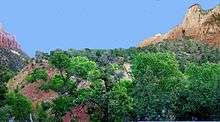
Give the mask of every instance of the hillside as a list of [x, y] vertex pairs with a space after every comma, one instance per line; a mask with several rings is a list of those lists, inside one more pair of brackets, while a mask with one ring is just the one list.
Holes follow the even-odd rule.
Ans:
[[31, 59], [24, 53], [14, 37], [7, 33], [0, 26], [0, 121], [37, 122], [70, 122], [74, 121], [81, 122], [107, 122], [152, 121], [219, 121], [220, 111], [220, 47], [219, 43], [220, 37], [220, 6], [206, 11], [196, 4], [190, 7], [182, 23], [177, 26], [167, 33], [163, 34], [159, 34], [143, 42], [137, 47], [109, 49], [67, 49], [69, 50], [56, 49], [47, 53], [36, 51], [35, 57]]
[[145, 40], [138, 45], [139, 47], [143, 47], [153, 43], [157, 43], [158, 42], [167, 40], [172, 41], [181, 39], [185, 38], [189, 39], [198, 40], [211, 45], [218, 47], [220, 47], [220, 5], [219, 5], [212, 9], [208, 10], [204, 10], [200, 5], [196, 4], [194, 5], [193, 5], [188, 9], [184, 18], [182, 22], [166, 33], [162, 34], [158, 34], [150, 38]]
[[[175, 54], [175, 57], [178, 62], [178, 68], [181, 72], [185, 73], [190, 63], [196, 63], [201, 64], [209, 62], [214, 64], [215, 63], [217, 64], [220, 60], [220, 55], [218, 55], [218, 48], [213, 47], [209, 45], [199, 42], [191, 40], [178, 40], [174, 41], [165, 41], [150, 45], [146, 47], [142, 48], [116, 49], [86, 49], [80, 50], [70, 49], [66, 51], [58, 50], [53, 51], [49, 54], [41, 52], [37, 52], [35, 59], [26, 66], [14, 77], [6, 84], [10, 92], [19, 89], [22, 95], [28, 98], [32, 103], [35, 110], [38, 105], [46, 103], [51, 105], [55, 104], [57, 100], [62, 99], [63, 96], [67, 97], [72, 95], [72, 89], [69, 88], [69, 83], [66, 83], [66, 85], [59, 85], [63, 83], [58, 80], [53, 85], [58, 85], [56, 89], [50, 86], [53, 82], [53, 78], [59, 78], [55, 75], [61, 75], [58, 68], [48, 63], [48, 60], [53, 56], [55, 52], [61, 52], [65, 54], [60, 57], [56, 57], [57, 65], [62, 65], [64, 56], [69, 56], [67, 57], [74, 58], [83, 57], [88, 58], [90, 64], [92, 62], [97, 64], [103, 75], [101, 78], [103, 82], [106, 81], [110, 82], [110, 84], [115, 84], [121, 79], [132, 80], [131, 73], [132, 68], [131, 64], [137, 55], [142, 53], [146, 54], [155, 53], [165, 53], [167, 52]], [[67, 105], [65, 109], [60, 116], [55, 118], [63, 119], [64, 122], [68, 122], [75, 117], [82, 121], [84, 120], [89, 121], [89, 117], [86, 111], [87, 111], [88, 107], [92, 107], [90, 103], [85, 103], [86, 106], [82, 105], [76, 106], [72, 105]], [[82, 78], [78, 76], [80, 72], [85, 72], [90, 69], [86, 62], [81, 64], [77, 61], [82, 61], [86, 59], [82, 58], [81, 60], [73, 60], [79, 63], [76, 68], [77, 71], [75, 75], [70, 75], [70, 78], [78, 84], [78, 88], [84, 87], [89, 88], [87, 84], [91, 85], [90, 81], [85, 77]], [[31, 82], [27, 80], [28, 76], [34, 72], [38, 68], [45, 70], [47, 74], [47, 80], [38, 80]], [[86, 65], [82, 69], [78, 70], [82, 64], [82, 66]], [[64, 75], [65, 78], [69, 75]], [[79, 98], [74, 98], [75, 101]], [[83, 95], [90, 95], [87, 93]], [[48, 112], [52, 112], [49, 109]]]

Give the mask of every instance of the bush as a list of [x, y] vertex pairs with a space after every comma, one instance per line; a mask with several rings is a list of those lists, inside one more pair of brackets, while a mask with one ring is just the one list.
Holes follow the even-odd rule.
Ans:
[[65, 114], [67, 112], [71, 109], [72, 105], [72, 103], [73, 99], [69, 97], [65, 96], [62, 96], [57, 98], [54, 100], [53, 100], [51, 112], [52, 110], [52, 112], [55, 116], [56, 120], [61, 120], [61, 119]]
[[216, 114], [219, 112], [219, 93], [220, 83], [219, 85], [220, 77], [220, 64], [208, 63], [206, 63], [201, 65], [195, 64], [191, 64], [187, 67], [186, 74], [187, 77], [186, 82], [187, 83], [185, 89], [184, 89], [180, 92], [178, 96], [178, 100], [176, 101], [177, 105], [177, 109], [175, 113], [177, 114], [178, 120], [191, 120], [192, 115], [193, 116], [198, 118], [198, 120], [210, 120], [214, 119], [212, 117], [213, 115], [218, 116], [220, 116]]
[[100, 75], [100, 73], [97, 66], [95, 62], [89, 60], [88, 58], [79, 56], [77, 57], [75, 57], [71, 59], [70, 66], [68, 69], [68, 73], [71, 75], [81, 78], [85, 79], [89, 79], [87, 78], [89, 77], [93, 79], [99, 77], [98, 75]]
[[12, 109], [12, 113], [16, 120], [25, 121], [29, 116], [29, 115], [32, 111], [32, 105], [30, 101], [24, 96], [19, 93], [11, 92], [7, 94], [7, 99], [6, 97], [7, 103]]
[[149, 118], [146, 120], [171, 120], [172, 111], [175, 104], [175, 100], [177, 99], [175, 93], [179, 91], [182, 87], [181, 80], [183, 78], [183, 74], [179, 71], [178, 67], [178, 63], [176, 59], [175, 60], [175, 55], [167, 53], [150, 53], [146, 54], [142, 53], [138, 55], [137, 55], [135, 59], [133, 60], [132, 65], [132, 73], [134, 77], [133, 82], [134, 87], [132, 88], [135, 107], [135, 114], [137, 114], [137, 118]]
[[36, 119], [40, 122], [47, 122], [48, 120], [48, 116], [47, 112], [43, 109], [42, 105], [38, 105], [36, 109]]
[[57, 91], [61, 90], [64, 84], [64, 80], [63, 80], [62, 76], [58, 75], [56, 75], [51, 79], [49, 85], [50, 83], [50, 88], [53, 90]]
[[50, 87], [50, 86], [49, 82], [44, 82], [40, 87], [41, 90], [45, 91], [49, 91]]
[[35, 69], [34, 69], [32, 73], [27, 76], [26, 79], [28, 82], [33, 82], [38, 80], [42, 80], [46, 81], [48, 77], [47, 71], [45, 69], [37, 68]]
[[3, 66], [0, 66], [0, 82], [7, 82], [11, 77], [12, 79], [12, 77], [14, 74], [14, 72], [7, 68]]
[[11, 107], [6, 105], [7, 106], [0, 107], [0, 120], [5, 122], [8, 121], [9, 118], [12, 111], [12, 108]]

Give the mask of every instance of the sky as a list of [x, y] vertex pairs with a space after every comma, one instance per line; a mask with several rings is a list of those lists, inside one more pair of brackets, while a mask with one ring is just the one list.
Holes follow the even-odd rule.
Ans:
[[78, 49], [87, 48], [126, 48], [137, 45], [140, 41], [156, 34], [166, 32], [174, 26], [181, 22], [188, 7], [198, 2], [205, 10], [213, 7], [220, 3], [220, 0], [2, 0], [0, 10], [0, 21], [6, 30], [16, 36], [17, 39], [23, 50], [28, 54], [32, 56], [34, 55], [36, 50], [47, 52], [59, 48], [63, 49], [74, 48]]

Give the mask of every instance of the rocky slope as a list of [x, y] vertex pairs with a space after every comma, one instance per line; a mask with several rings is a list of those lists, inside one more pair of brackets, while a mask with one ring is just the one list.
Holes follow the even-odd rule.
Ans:
[[15, 71], [18, 70], [22, 69], [27, 61], [29, 60], [29, 57], [22, 51], [20, 46], [17, 42], [15, 38], [15, 37], [8, 33], [1, 27], [0, 28], [0, 65], [6, 66], [7, 67]]
[[36, 63], [34, 60], [28, 64], [19, 72], [11, 79], [9, 81], [7, 84], [7, 86], [10, 91], [13, 91], [17, 89], [18, 88], [21, 90], [22, 94], [31, 100], [34, 106], [43, 101], [50, 101], [56, 98], [58, 95], [57, 93], [51, 90], [47, 91], [47, 92], [40, 89], [40, 86], [45, 82], [40, 80], [33, 83], [28, 83], [26, 80], [26, 78], [34, 69], [38, 68], [42, 68], [46, 69], [46, 70], [48, 74], [48, 79], [52, 79], [51, 78], [55, 73], [56, 75], [56, 70], [49, 66], [47, 62]]
[[207, 10], [203, 10], [200, 5], [196, 4], [189, 7], [189, 8], [182, 22], [183, 23], [181, 23], [172, 29], [168, 32], [163, 34], [157, 34], [154, 36], [150, 38], [145, 40], [138, 45], [139, 47], [143, 47], [153, 43], [156, 43], [164, 40], [168, 40], [172, 41], [175, 40], [179, 40], [183, 38], [188, 38], [196, 40], [199, 40], [206, 43], [213, 45], [217, 47], [220, 47], [220, 5], [217, 6], [213, 9]]

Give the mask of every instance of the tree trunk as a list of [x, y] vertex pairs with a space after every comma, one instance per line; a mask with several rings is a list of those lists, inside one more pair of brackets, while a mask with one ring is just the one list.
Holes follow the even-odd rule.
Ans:
[[32, 114], [30, 112], [30, 122], [33, 122]]

